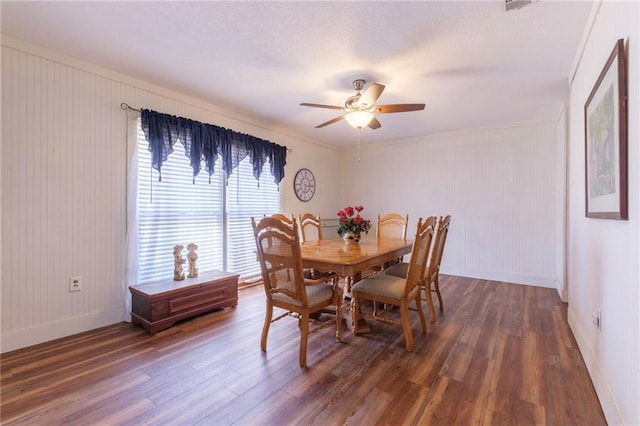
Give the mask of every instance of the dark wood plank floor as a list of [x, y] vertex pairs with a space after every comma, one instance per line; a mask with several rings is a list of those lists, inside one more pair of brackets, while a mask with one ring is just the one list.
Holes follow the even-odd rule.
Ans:
[[406, 353], [401, 329], [390, 324], [373, 323], [371, 333], [357, 337], [346, 331], [343, 343], [336, 343], [331, 327], [310, 336], [307, 371], [298, 366], [299, 335], [295, 319], [284, 319], [272, 325], [266, 355], [260, 351], [259, 343], [264, 311], [264, 295], [261, 286], [240, 290], [239, 307], [203, 315], [151, 336], [139, 327], [123, 323], [1, 355], [1, 420], [3, 424], [81, 424], [243, 424], [310, 424], [325, 425], [354, 424], [513, 425], [517, 424], [590, 425], [606, 424], [601, 408], [566, 319], [566, 308], [554, 290], [443, 275], [441, 285], [446, 309], [422, 336], [416, 315], [412, 315], [416, 352]]

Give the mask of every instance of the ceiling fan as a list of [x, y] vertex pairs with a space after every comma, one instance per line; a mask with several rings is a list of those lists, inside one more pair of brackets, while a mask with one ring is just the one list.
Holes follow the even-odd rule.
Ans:
[[363, 94], [361, 93], [366, 81], [362, 79], [356, 79], [353, 83], [356, 94], [348, 98], [345, 102], [344, 107], [311, 103], [300, 103], [301, 106], [340, 110], [346, 113], [314, 127], [321, 128], [344, 119], [353, 127], [357, 129], [361, 129], [367, 126], [372, 129], [377, 129], [382, 126], [374, 114], [379, 113], [390, 113], [405, 112], [423, 110], [426, 104], [402, 104], [374, 105], [386, 86], [378, 83], [372, 83]]

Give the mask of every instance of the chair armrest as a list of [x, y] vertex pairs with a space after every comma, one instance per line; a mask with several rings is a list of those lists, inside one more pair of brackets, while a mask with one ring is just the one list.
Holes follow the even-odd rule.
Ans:
[[337, 278], [337, 274], [329, 274], [316, 279], [306, 278], [304, 280], [305, 285], [308, 286], [321, 284], [326, 283], [331, 280], [333, 280]]

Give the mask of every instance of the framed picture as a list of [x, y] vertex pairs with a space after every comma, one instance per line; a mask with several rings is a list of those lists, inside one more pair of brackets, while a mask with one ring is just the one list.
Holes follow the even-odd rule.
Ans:
[[586, 217], [624, 220], [628, 219], [627, 178], [627, 96], [624, 43], [621, 38], [616, 44], [594, 86], [585, 104], [585, 168], [586, 178], [585, 183]]

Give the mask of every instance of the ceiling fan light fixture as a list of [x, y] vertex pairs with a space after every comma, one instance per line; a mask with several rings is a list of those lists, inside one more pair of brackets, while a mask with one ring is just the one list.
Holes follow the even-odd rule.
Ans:
[[374, 114], [368, 111], [353, 111], [348, 113], [344, 116], [345, 120], [355, 129], [361, 129], [369, 125], [369, 124], [374, 117]]
[[[339, 121], [346, 120], [350, 126], [358, 130], [367, 127], [373, 130], [378, 129], [382, 126], [374, 114], [394, 113], [424, 110], [426, 104], [402, 104], [374, 105], [384, 90], [385, 86], [379, 83], [372, 83], [362, 94], [361, 92], [364, 87], [365, 81], [361, 79], [353, 81], [356, 94], [348, 98], [345, 102], [344, 107], [312, 103], [300, 103], [301, 106], [330, 109], [343, 111], [343, 115], [334, 118], [314, 127], [321, 128]], [[530, 1], [538, 1], [536, 0], [527, 0]]]

